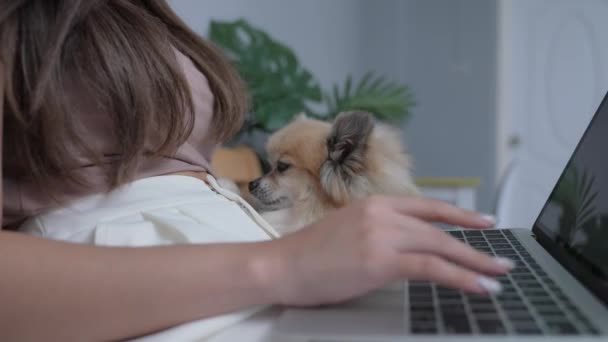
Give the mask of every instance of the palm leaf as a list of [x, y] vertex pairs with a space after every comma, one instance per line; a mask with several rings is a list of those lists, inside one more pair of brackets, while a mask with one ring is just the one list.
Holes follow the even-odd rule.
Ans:
[[324, 97], [329, 112], [328, 117], [333, 118], [343, 111], [354, 110], [362, 110], [371, 112], [380, 119], [394, 122], [406, 120], [409, 117], [411, 108], [414, 104], [413, 97], [408, 87], [399, 85], [373, 73], [368, 72], [361, 79], [355, 87], [354, 92], [352, 85], [352, 77], [349, 75], [342, 89], [337, 85], [333, 86], [332, 94], [326, 94]]
[[552, 197], [561, 206], [562, 216], [560, 220], [560, 236], [564, 237], [569, 243], [573, 243], [576, 234], [580, 231], [582, 227], [586, 226], [590, 220], [594, 220], [597, 213], [596, 202], [598, 191], [592, 191], [595, 181], [595, 177], [584, 170], [580, 170], [574, 165], [569, 165], [559, 182]]

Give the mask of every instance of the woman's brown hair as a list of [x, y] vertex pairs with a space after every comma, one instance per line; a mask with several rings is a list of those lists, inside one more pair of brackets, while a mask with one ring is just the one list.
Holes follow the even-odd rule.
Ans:
[[[70, 94], [66, 90], [66, 81], [75, 80], [90, 94], [95, 94], [95, 105], [111, 117], [119, 148], [120, 159], [108, 168], [108, 185], [114, 187], [130, 179], [142, 158], [171, 153], [187, 139], [193, 128], [193, 103], [188, 84], [175, 57], [175, 49], [187, 56], [206, 77], [214, 97], [214, 112], [210, 138], [219, 142], [231, 136], [241, 125], [246, 108], [246, 101], [241, 80], [229, 63], [213, 46], [199, 37], [184, 24], [164, 0], [12, 0], [0, 2], [0, 64], [4, 69], [4, 140], [3, 161], [4, 177], [25, 177], [41, 185], [60, 182], [86, 186], [87, 181], [71, 170], [82, 154], [95, 163], [101, 162], [101, 152], [89, 144], [74, 122]], [[158, 143], [147, 157], [144, 145], [152, 135]]]

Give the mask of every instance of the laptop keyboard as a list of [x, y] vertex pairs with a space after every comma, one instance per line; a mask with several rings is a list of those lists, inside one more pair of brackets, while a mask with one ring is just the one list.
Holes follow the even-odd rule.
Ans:
[[442, 287], [430, 282], [413, 281], [409, 282], [410, 321], [411, 333], [430, 335], [436, 334], [511, 335], [597, 335], [598, 332], [588, 319], [570, 300], [560, 288], [535, 261], [510, 230], [466, 231], [448, 231], [447, 233], [479, 250], [491, 255], [506, 257], [516, 262], [516, 267], [508, 274], [497, 278], [504, 288], [501, 294], [488, 296], [462, 293], [462, 291]]

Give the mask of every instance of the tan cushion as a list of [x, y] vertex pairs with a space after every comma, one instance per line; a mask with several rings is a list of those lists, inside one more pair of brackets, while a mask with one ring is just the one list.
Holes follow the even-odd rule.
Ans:
[[223, 147], [217, 149], [212, 160], [212, 166], [214, 169], [217, 176], [220, 177], [229, 179], [241, 186], [262, 175], [261, 165], [256, 154], [250, 147], [243, 146], [231, 148]]

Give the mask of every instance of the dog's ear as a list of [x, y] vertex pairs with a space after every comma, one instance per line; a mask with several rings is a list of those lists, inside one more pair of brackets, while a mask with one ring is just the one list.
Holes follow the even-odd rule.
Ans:
[[335, 120], [330, 133], [327, 139], [327, 159], [321, 167], [321, 184], [325, 192], [338, 204], [346, 203], [350, 198], [353, 191], [357, 191], [360, 186], [365, 187], [363, 184], [356, 184], [367, 180], [361, 175], [365, 170], [365, 155], [367, 148], [367, 143], [374, 127], [374, 122], [371, 114], [366, 112], [355, 111], [340, 113]]
[[359, 159], [367, 146], [367, 141], [373, 128], [373, 120], [371, 114], [364, 112], [343, 112], [338, 115], [333, 124], [331, 132], [327, 140], [328, 159], [334, 163], [339, 164], [343, 164], [347, 162], [351, 159]]

